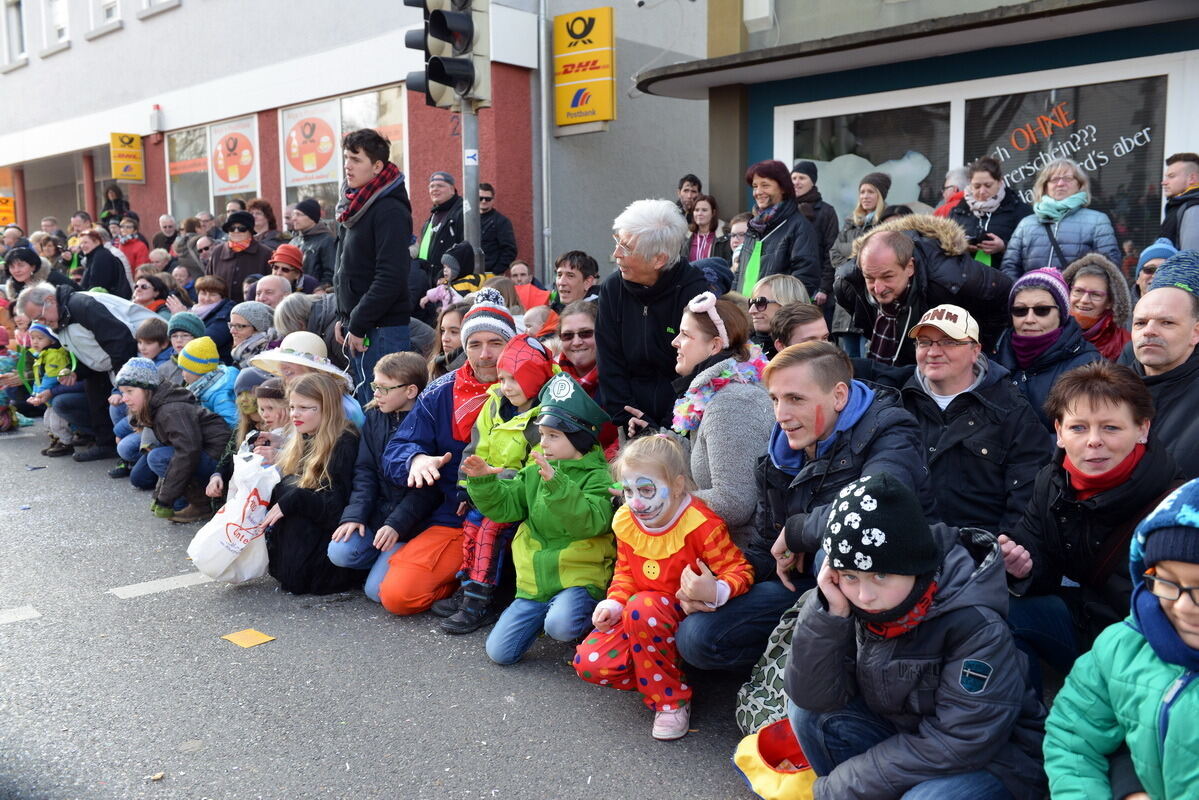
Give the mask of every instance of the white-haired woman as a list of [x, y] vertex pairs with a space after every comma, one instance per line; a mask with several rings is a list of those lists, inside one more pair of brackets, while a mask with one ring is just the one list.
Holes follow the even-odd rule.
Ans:
[[623, 432], [636, 432], [642, 428], [669, 428], [676, 394], [671, 383], [678, 377], [674, 371], [675, 353], [671, 343], [678, 332], [680, 321], [689, 301], [708, 289], [704, 272], [679, 259], [681, 248], [688, 234], [688, 225], [674, 202], [666, 200], [640, 200], [629, 205], [613, 222], [614, 250], [618, 271], [608, 276], [601, 286], [596, 334], [600, 384], [603, 388], [603, 406]]
[[1086, 207], [1091, 200], [1088, 176], [1077, 163], [1068, 159], [1060, 159], [1049, 162], [1037, 177], [1034, 187], [1034, 213], [1021, 220], [1007, 245], [1001, 269], [1014, 280], [1029, 271], [1046, 267], [1061, 270], [1074, 261], [1090, 253], [1098, 253], [1114, 263], [1121, 263], [1122, 256], [1110, 219], [1102, 212]]

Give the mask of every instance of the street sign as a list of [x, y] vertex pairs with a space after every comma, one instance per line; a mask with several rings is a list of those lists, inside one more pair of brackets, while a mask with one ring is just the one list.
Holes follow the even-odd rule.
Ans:
[[117, 181], [144, 183], [145, 179], [144, 158], [141, 135], [113, 132], [110, 136], [110, 154], [113, 176]]
[[555, 117], [558, 127], [616, 119], [613, 7], [603, 7], [554, 17], [553, 39]]

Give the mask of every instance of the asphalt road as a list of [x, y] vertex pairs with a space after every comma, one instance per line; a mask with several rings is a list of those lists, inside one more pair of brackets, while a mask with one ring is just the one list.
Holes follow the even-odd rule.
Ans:
[[[732, 715], [738, 676], [691, 675], [697, 697], [689, 736], [671, 744], [650, 737], [651, 717], [636, 695], [584, 684], [568, 665], [571, 647], [542, 639], [516, 667], [494, 666], [483, 652], [484, 631], [461, 637], [444, 636], [429, 615], [397, 619], [360, 595], [291, 596], [268, 577], [237, 587], [207, 582], [121, 600], [111, 589], [195, 572], [184, 550], [198, 526], [174, 526], [149, 514], [149, 495], [104, 475], [109, 463], [82, 464], [38, 455], [46, 440], [39, 426], [0, 438], [0, 798], [221, 798], [696, 798], [752, 798], [729, 760], [739, 737]], [[250, 627], [278, 638], [245, 650], [219, 637]]]

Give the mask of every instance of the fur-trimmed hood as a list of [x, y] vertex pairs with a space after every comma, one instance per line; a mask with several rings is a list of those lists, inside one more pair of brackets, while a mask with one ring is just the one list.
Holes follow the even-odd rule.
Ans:
[[1061, 274], [1067, 285], [1071, 285], [1076, 275], [1085, 267], [1094, 267], [1102, 270], [1105, 274], [1111, 299], [1111, 308], [1115, 324], [1120, 327], [1127, 327], [1131, 315], [1132, 305], [1128, 284], [1120, 269], [1107, 258], [1099, 253], [1090, 253], [1070, 263]]
[[41, 264], [33, 273], [27, 282], [18, 286], [18, 285], [11, 276], [7, 277], [4, 285], [5, 291], [9, 298], [10, 302], [15, 302], [21, 290], [28, 287], [33, 286], [46, 281], [52, 268], [50, 262], [44, 257], [40, 257]]
[[966, 234], [961, 226], [950, 219], [938, 217], [928, 214], [914, 214], [893, 218], [872, 228], [854, 241], [850, 257], [856, 259], [861, 248], [867, 238], [877, 232], [885, 230], [902, 231], [912, 231], [921, 236], [937, 240], [945, 255], [954, 256], [965, 254], [968, 250]]

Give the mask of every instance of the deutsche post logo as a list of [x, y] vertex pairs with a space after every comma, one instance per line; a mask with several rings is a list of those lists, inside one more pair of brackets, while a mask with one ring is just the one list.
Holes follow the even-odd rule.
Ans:
[[571, 20], [566, 24], [565, 28], [572, 41], [568, 42], [567, 47], [570, 48], [575, 47], [581, 44], [593, 44], [593, 40], [589, 38], [590, 35], [595, 26], [596, 18], [579, 16]]
[[125, 147], [132, 147], [135, 142], [135, 137], [131, 135], [119, 134], [118, 139], [120, 146]]

